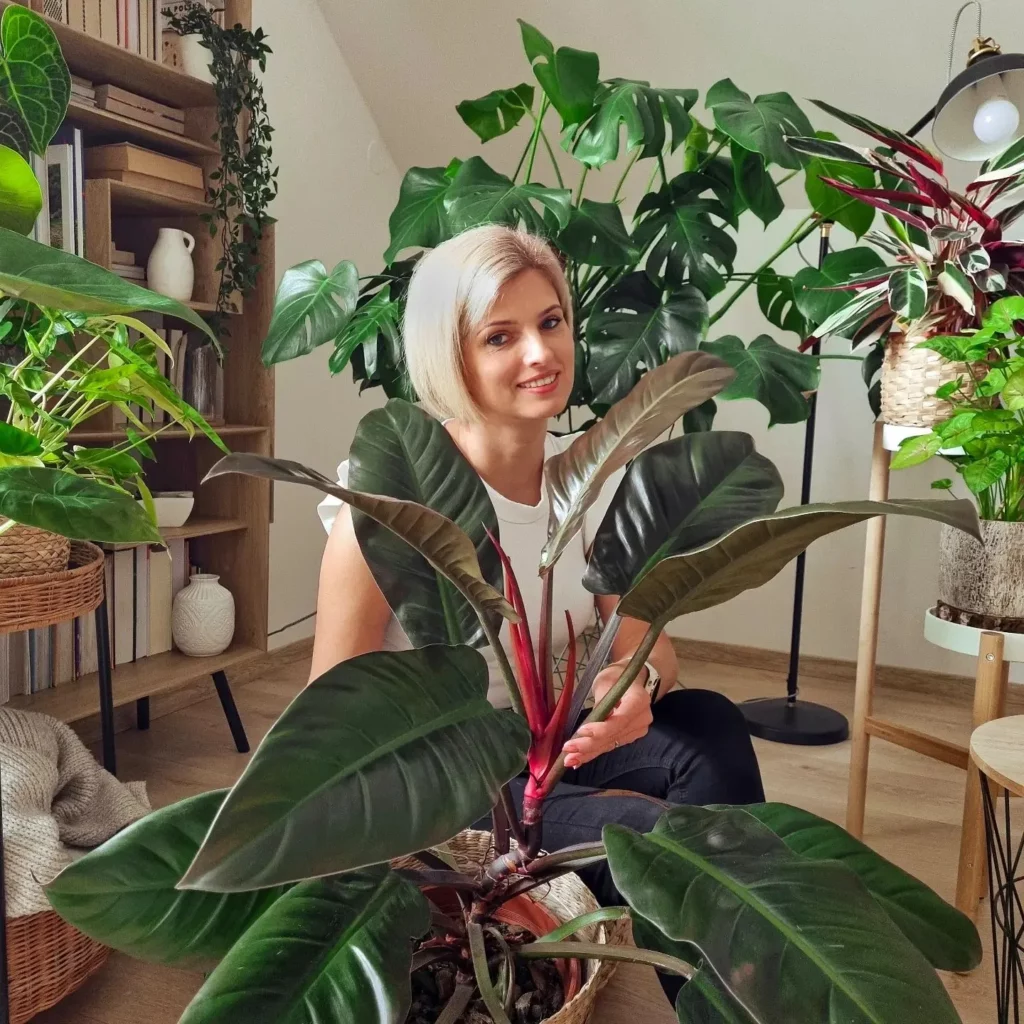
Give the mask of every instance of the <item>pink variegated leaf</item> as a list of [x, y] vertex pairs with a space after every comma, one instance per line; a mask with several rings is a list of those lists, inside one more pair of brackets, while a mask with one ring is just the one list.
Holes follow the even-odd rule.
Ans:
[[965, 197], [955, 192], [949, 192], [950, 197], [955, 205], [961, 209], [969, 218], [986, 230], [998, 230], [999, 226], [995, 219]]
[[921, 193], [927, 195], [937, 209], [947, 209], [952, 205], [952, 199], [949, 190], [939, 183], [923, 174], [911, 165], [908, 165], [908, 171]]
[[[851, 196], [859, 199], [907, 223], [926, 231], [934, 224], [934, 220], [923, 215], [918, 215], [899, 208], [880, 198], [875, 198], [871, 193], [889, 190], [871, 190], [854, 188], [834, 179], [822, 178], [826, 183]], [[912, 195], [907, 193], [908, 198], [902, 201], [912, 201]], [[896, 193], [903, 198], [904, 193]]]

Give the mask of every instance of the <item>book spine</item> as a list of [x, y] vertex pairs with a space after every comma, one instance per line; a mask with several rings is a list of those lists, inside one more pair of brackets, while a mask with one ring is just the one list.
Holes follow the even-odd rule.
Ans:
[[11, 695], [12, 675], [10, 671], [10, 650], [15, 638], [16, 634], [5, 633], [0, 635], [0, 703], [6, 703]]
[[83, 29], [86, 33], [95, 38], [102, 38], [102, 32], [101, 13], [102, 5], [101, 0], [84, 0], [83, 5]]
[[133, 549], [114, 551], [114, 587], [114, 665], [129, 664], [133, 659], [134, 603]]
[[85, 259], [84, 188], [84, 152], [83, 137], [81, 129], [75, 127], [73, 144], [75, 207], [76, 254]]

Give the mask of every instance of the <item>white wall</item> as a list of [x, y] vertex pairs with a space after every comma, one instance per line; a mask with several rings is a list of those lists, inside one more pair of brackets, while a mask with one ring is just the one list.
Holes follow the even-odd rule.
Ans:
[[[363, 272], [377, 269], [388, 238], [387, 219], [396, 198], [400, 177], [316, 0], [253, 0], [253, 23], [264, 27], [274, 52], [269, 58], [265, 83], [275, 157], [279, 164], [279, 194], [270, 212], [276, 217], [276, 261], [278, 277], [292, 264], [319, 257], [329, 268], [342, 258], [352, 259]], [[312, 355], [278, 366], [276, 374], [276, 455], [302, 461], [329, 475], [347, 452], [358, 418], [378, 401], [379, 391], [360, 398], [348, 372], [332, 378], [327, 369], [328, 346]], [[270, 631], [315, 609], [318, 569], [325, 538], [315, 513], [317, 492], [297, 486], [275, 485], [275, 521], [271, 528]], [[272, 647], [312, 634], [312, 620], [270, 638]]]

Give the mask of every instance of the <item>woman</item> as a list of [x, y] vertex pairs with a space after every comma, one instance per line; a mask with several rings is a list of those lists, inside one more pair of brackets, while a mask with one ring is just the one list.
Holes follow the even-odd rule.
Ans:
[[[501, 540], [521, 586], [533, 636], [537, 636], [540, 605], [539, 556], [546, 537], [548, 507], [542, 484], [544, 461], [572, 441], [548, 434], [548, 421], [564, 411], [573, 387], [575, 360], [571, 297], [558, 260], [543, 240], [500, 226], [473, 229], [443, 243], [420, 260], [408, 289], [403, 330], [408, 373], [425, 409], [439, 419], [485, 484], [497, 514]], [[670, 641], [662, 634], [640, 675], [605, 722], [582, 726], [566, 745], [568, 771], [545, 806], [543, 840], [547, 850], [599, 839], [603, 823], [614, 821], [648, 832], [668, 804], [750, 803], [764, 799], [758, 766], [742, 715], [726, 697], [711, 691], [677, 688], [678, 665]], [[378, 649], [408, 649], [409, 643], [371, 575], [358, 546], [348, 508], [330, 497], [318, 509], [330, 535], [322, 563], [311, 679], [347, 658]], [[622, 475], [610, 477], [581, 532], [560, 558], [554, 577], [552, 651], [562, 650], [569, 639], [561, 610], [568, 609], [577, 628], [615, 609], [617, 597], [591, 595], [581, 585], [589, 545]], [[593, 691], [599, 700], [616, 681], [647, 628], [645, 623], [623, 618], [609, 664], [596, 678]], [[605, 905], [621, 902], [605, 865], [581, 872], [599, 900]], [[507, 707], [508, 699], [494, 661], [484, 649], [490, 667], [490, 702]], [[511, 783], [519, 803], [525, 779]], [[338, 467], [342, 483], [347, 482], [347, 462]], [[501, 638], [508, 646], [507, 624]]]

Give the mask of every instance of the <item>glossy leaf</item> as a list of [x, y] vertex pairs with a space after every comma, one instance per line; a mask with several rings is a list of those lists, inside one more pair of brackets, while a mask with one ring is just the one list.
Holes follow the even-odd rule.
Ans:
[[805, 393], [816, 391], [820, 380], [820, 366], [816, 356], [800, 353], [777, 343], [769, 335], [761, 335], [745, 346], [740, 338], [729, 336], [701, 344], [701, 348], [719, 357], [736, 371], [735, 380], [719, 394], [722, 400], [753, 399], [761, 403], [769, 412], [769, 424], [801, 422], [807, 418], [809, 409]]
[[620, 825], [606, 825], [603, 832], [615, 885], [637, 912], [670, 939], [695, 944], [756, 1020], [817, 1024], [824, 1021], [846, 1024], [958, 1024], [959, 1019], [947, 993], [930, 965], [888, 918], [854, 873], [840, 863], [808, 861], [787, 848], [783, 841], [744, 810], [679, 807], [664, 815], [651, 833], [640, 835]]
[[45, 156], [46, 147], [63, 121], [70, 97], [70, 75], [59, 44], [52, 30], [43, 18], [24, 7], [14, 5], [6, 8], [0, 21], [0, 41], [4, 50], [0, 64], [0, 97], [6, 106], [17, 113], [25, 128], [33, 151], [40, 156]]
[[969, 918], [944, 901], [925, 884], [881, 856], [837, 825], [802, 809], [779, 803], [746, 805], [745, 810], [773, 831], [793, 851], [809, 859], [838, 861], [857, 874], [875, 899], [890, 918], [936, 969], [960, 972], [972, 971], [981, 962], [982, 950], [977, 929]]
[[902, 469], [923, 463], [938, 453], [942, 445], [942, 439], [934, 433], [909, 436], [902, 441], [899, 448], [894, 454], [891, 461], [891, 469]]
[[944, 264], [944, 268], [937, 278], [938, 287], [945, 294], [957, 301], [966, 312], [973, 316], [975, 310], [973, 285], [967, 275], [955, 264], [947, 260]]
[[561, 115], [564, 125], [580, 124], [591, 114], [598, 87], [599, 73], [599, 59], [596, 53], [563, 46], [556, 51], [552, 43], [538, 29], [518, 18], [524, 50], [538, 80], [555, 110]]
[[802, 165], [801, 157], [786, 143], [786, 136], [813, 136], [813, 129], [806, 117], [789, 94], [782, 92], [760, 95], [752, 99], [727, 78], [711, 86], [705, 97], [705, 104], [713, 113], [716, 126], [731, 139], [747, 150], [761, 154], [767, 163], [798, 170]]
[[765, 159], [758, 153], [750, 152], [734, 142], [731, 149], [736, 186], [739, 194], [747, 206], [766, 226], [773, 221], [782, 213], [784, 206], [782, 198], [766, 165]]
[[390, 264], [402, 250], [415, 246], [431, 248], [446, 240], [452, 233], [445, 210], [444, 201], [460, 163], [453, 160], [447, 167], [411, 167], [405, 174], [400, 189], [398, 202], [389, 218], [390, 243], [384, 254], [385, 261]]
[[[598, 168], [618, 158], [621, 129], [625, 128], [627, 153], [640, 146], [640, 158], [654, 157], [664, 152], [668, 142], [668, 151], [673, 152], [686, 140], [692, 126], [689, 111], [698, 97], [695, 89], [662, 89], [651, 87], [648, 82], [625, 79], [612, 79], [603, 83], [596, 99], [596, 110], [578, 134], [572, 150], [577, 159], [588, 166]], [[667, 123], [671, 130], [670, 143], [666, 127]]]
[[886, 296], [889, 282], [886, 280], [854, 294], [854, 296], [817, 326], [814, 334], [820, 338], [833, 334], [856, 338], [864, 326], [880, 312], [887, 312], [889, 308]]
[[334, 339], [334, 349], [329, 358], [328, 365], [332, 374], [340, 373], [349, 362], [353, 353], [361, 346], [373, 345], [379, 335], [384, 335], [392, 345], [400, 346], [401, 303], [391, 298], [390, 285], [385, 285], [381, 290], [358, 306], [352, 316]]
[[873, 168], [862, 164], [820, 157], [815, 157], [805, 167], [805, 192], [813, 210], [824, 220], [832, 220], [842, 225], [859, 238], [870, 228], [875, 216], [874, 208], [867, 204], [842, 194], [821, 179], [834, 179], [858, 188], [869, 188], [875, 183], [875, 172]]
[[558, 237], [557, 242], [560, 249], [577, 262], [604, 267], [631, 266], [635, 264], [640, 254], [624, 225], [620, 208], [617, 203], [603, 203], [584, 198], [578, 207], [572, 206], [567, 224]]
[[884, 262], [874, 250], [865, 246], [861, 246], [830, 253], [822, 263], [821, 270], [807, 266], [795, 275], [793, 282], [796, 306], [812, 326], [817, 326], [850, 301], [854, 293], [839, 288], [851, 279], [885, 268]]
[[143, 960], [185, 966], [202, 966], [220, 959], [286, 889], [277, 887], [250, 892], [226, 894], [181, 890], [175, 887], [194, 857], [227, 791], [219, 790], [191, 797], [153, 812], [68, 866], [45, 889], [50, 903], [62, 918], [100, 943]]
[[485, 143], [507, 133], [517, 126], [533, 105], [534, 91], [533, 86], [523, 83], [513, 88], [495, 90], [477, 99], [463, 101], [457, 105], [456, 111], [467, 126]]
[[336, 340], [351, 318], [356, 306], [359, 287], [357, 267], [351, 262], [343, 259], [329, 274], [321, 260], [309, 260], [285, 270], [277, 290], [272, 317], [262, 348], [263, 365], [269, 366], [307, 354], [321, 345]]
[[0, 226], [22, 234], [30, 234], [42, 206], [42, 195], [38, 181], [31, 167], [17, 151], [0, 144]]
[[971, 501], [906, 500], [877, 502], [861, 501], [813, 504], [794, 507], [746, 522], [720, 539], [694, 552], [667, 557], [652, 569], [620, 602], [619, 613], [662, 625], [681, 615], [711, 607], [768, 582], [815, 539], [878, 515], [906, 515], [952, 525], [977, 537], [979, 533], [977, 514]]
[[[280, 460], [249, 453], [234, 453], [218, 461], [207, 475], [206, 480], [231, 473], [239, 473], [265, 479], [302, 484], [338, 498], [388, 529], [406, 545], [412, 548], [438, 572], [444, 575], [472, 607], [496, 622], [499, 616], [515, 617], [501, 593], [484, 580], [473, 542], [459, 526], [443, 515], [418, 502], [358, 491], [341, 486], [315, 471], [289, 460]], [[449, 602], [434, 610], [446, 618], [454, 612]], [[434, 643], [444, 639], [444, 634], [431, 633], [423, 642]], [[395, 612], [402, 617], [404, 610], [400, 605]], [[411, 623], [412, 619], [407, 615], [403, 623]]]
[[643, 373], [663, 364], [666, 359], [686, 351], [695, 351], [708, 329], [708, 308], [704, 296], [693, 286], [680, 286], [665, 297], [644, 272], [638, 271], [627, 275], [606, 292], [587, 320], [586, 329], [588, 356], [587, 375], [596, 403], [611, 404], [624, 398], [642, 377]]
[[914, 320], [922, 317], [926, 309], [928, 287], [926, 278], [920, 268], [916, 267], [902, 267], [893, 272], [888, 281], [888, 299], [890, 307], [899, 317], [909, 320]]
[[0, 455], [12, 457], [34, 457], [43, 454], [44, 450], [38, 438], [33, 434], [5, 422], [0, 421]]
[[780, 274], [770, 269], [758, 274], [757, 287], [758, 302], [762, 312], [770, 323], [781, 330], [794, 332], [801, 340], [808, 335], [811, 329], [807, 320], [797, 307], [794, 278]]
[[809, 157], [842, 163], [850, 163], [883, 171], [901, 179], [911, 180], [909, 174], [897, 163], [876, 149], [854, 146], [834, 140], [835, 136], [828, 132], [821, 132], [812, 137], [786, 136], [786, 142], [791, 148]]
[[703, 352], [687, 352], [673, 358], [660, 367], [646, 374], [626, 398], [612, 406], [603, 419], [582, 434], [564, 451], [548, 460], [545, 465], [545, 482], [550, 504], [548, 540], [542, 552], [540, 566], [541, 571], [554, 564], [562, 550], [581, 528], [586, 511], [597, 497], [604, 482], [614, 471], [627, 463], [684, 414], [714, 396], [733, 379], [735, 373], [719, 359]]
[[403, 1024], [411, 1002], [410, 971], [413, 941], [427, 930], [430, 918], [428, 903], [416, 888], [383, 867], [296, 885], [263, 915], [206, 980], [181, 1017], [180, 1024], [253, 1024], [258, 1021], [273, 1021], [277, 1024], [319, 1024], [326, 1021], [350, 1021], [362, 1024]]
[[530, 737], [525, 721], [514, 712], [495, 709], [487, 700], [488, 672], [484, 657], [470, 648], [435, 646], [398, 652], [373, 652], [338, 664], [304, 688], [272, 727], [225, 800], [181, 885], [216, 892], [231, 892], [324, 876], [384, 861], [442, 843], [486, 813], [497, 798], [501, 786], [523, 768]]
[[101, 315], [122, 314], [145, 310], [175, 317], [199, 329], [216, 343], [216, 337], [200, 315], [181, 303], [140, 286], [75, 255], [34, 241], [6, 228], [0, 227], [0, 290], [9, 297], [22, 299], [42, 306], [55, 307], [72, 312]]
[[14, 466], [0, 471], [0, 516], [12, 519], [19, 523], [45, 530], [73, 539], [105, 543], [147, 542], [162, 543], [161, 535], [142, 509], [130, 495], [109, 485], [55, 469], [29, 466]]
[[681, 436], [652, 447], [634, 458], [615, 494], [595, 536], [583, 586], [597, 594], [626, 594], [645, 571], [667, 556], [703, 547], [747, 520], [774, 512], [783, 494], [783, 482], [773, 463], [756, 452], [752, 438], [744, 433], [722, 431]]
[[27, 128], [17, 112], [0, 105], [0, 144], [11, 149], [27, 160], [31, 150]]

